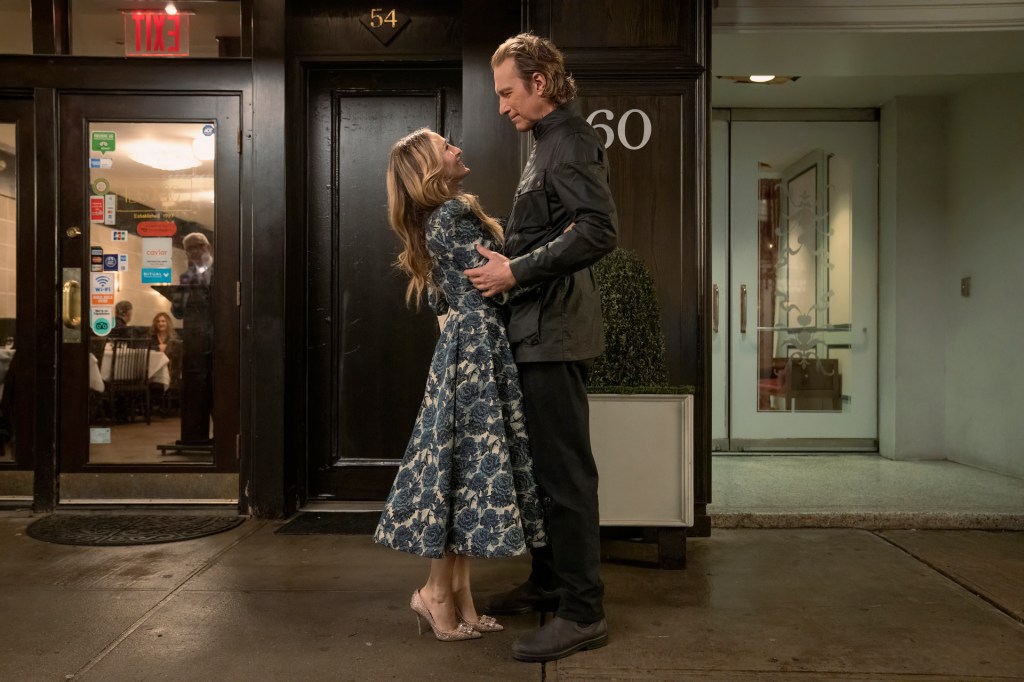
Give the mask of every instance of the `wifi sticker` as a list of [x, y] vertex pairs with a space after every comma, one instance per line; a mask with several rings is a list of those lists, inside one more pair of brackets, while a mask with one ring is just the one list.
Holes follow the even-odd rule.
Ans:
[[101, 272], [99, 273], [91, 273], [92, 277], [92, 285], [90, 301], [91, 306], [100, 306], [105, 307], [114, 305], [114, 275]]

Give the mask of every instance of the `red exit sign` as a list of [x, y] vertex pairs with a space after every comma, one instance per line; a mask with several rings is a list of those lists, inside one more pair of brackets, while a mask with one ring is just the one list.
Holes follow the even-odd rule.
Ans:
[[142, 56], [153, 57], [182, 57], [189, 55], [189, 13], [179, 13], [172, 16], [161, 10], [146, 11], [137, 11], [124, 12], [125, 56], [138, 57]]

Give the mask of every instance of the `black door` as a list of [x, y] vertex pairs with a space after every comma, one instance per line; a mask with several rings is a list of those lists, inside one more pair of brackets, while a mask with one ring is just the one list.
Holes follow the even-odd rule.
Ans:
[[59, 266], [59, 499], [63, 504], [92, 500], [233, 500], [238, 498], [238, 363], [239, 353], [238, 272], [240, 140], [240, 102], [238, 96], [64, 94], [59, 99], [60, 136], [58, 222]]
[[400, 246], [387, 224], [385, 175], [391, 145], [403, 135], [425, 126], [457, 141], [461, 133], [461, 73], [458, 69], [376, 67], [372, 69], [313, 70], [308, 77], [307, 198], [308, 441], [307, 496], [309, 500], [384, 500], [407, 442], [421, 400], [430, 359], [437, 336], [437, 322], [427, 306], [418, 311], [407, 309], [404, 300], [406, 279], [393, 268]]

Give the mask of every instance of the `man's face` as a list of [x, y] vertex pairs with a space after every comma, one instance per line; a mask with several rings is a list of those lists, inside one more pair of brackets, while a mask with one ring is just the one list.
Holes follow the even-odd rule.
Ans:
[[208, 262], [210, 252], [209, 247], [201, 242], [195, 242], [187, 247], [185, 250], [188, 258], [191, 262], [197, 265], [204, 265]]
[[519, 132], [531, 131], [535, 124], [556, 108], [550, 100], [541, 95], [546, 84], [546, 78], [540, 73], [531, 74], [529, 84], [523, 81], [513, 59], [509, 58], [494, 68], [493, 73], [496, 93], [499, 99], [499, 113], [503, 116], [508, 116]]

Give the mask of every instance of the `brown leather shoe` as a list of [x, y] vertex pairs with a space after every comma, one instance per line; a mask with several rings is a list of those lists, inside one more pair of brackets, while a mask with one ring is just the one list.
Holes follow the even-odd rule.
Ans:
[[528, 581], [511, 590], [491, 596], [485, 604], [483, 611], [489, 614], [498, 615], [514, 615], [523, 614], [533, 611], [558, 611], [559, 598], [557, 590], [545, 590]]
[[586, 626], [581, 626], [574, 622], [556, 616], [544, 626], [516, 640], [512, 647], [513, 659], [530, 662], [543, 662], [561, 659], [579, 651], [594, 649], [606, 646], [608, 641], [607, 625], [604, 619]]

